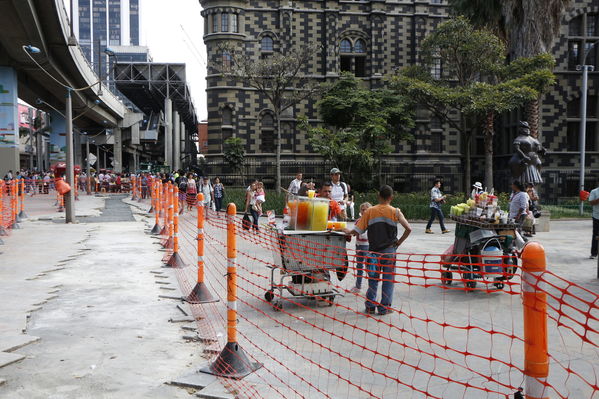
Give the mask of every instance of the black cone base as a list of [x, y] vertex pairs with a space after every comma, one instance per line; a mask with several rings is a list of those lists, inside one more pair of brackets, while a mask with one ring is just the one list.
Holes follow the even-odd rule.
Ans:
[[198, 304], [203, 303], [218, 302], [219, 300], [218, 298], [214, 298], [208, 289], [205, 283], [200, 283], [198, 282], [188, 296], [182, 299], [191, 304]]
[[28, 218], [27, 214], [23, 211], [19, 211], [21, 212], [17, 215], [22, 219], [26, 219]]
[[200, 370], [200, 372], [211, 374], [216, 376], [237, 379], [241, 379], [264, 366], [260, 363], [250, 361], [245, 352], [239, 345], [238, 343], [227, 343], [225, 347], [220, 354], [212, 364]]
[[1, 238], [0, 241], [0, 245], [4, 245], [4, 242]]
[[21, 225], [20, 227], [19, 223], [16, 222], [12, 224], [11, 228], [14, 230], [21, 229]]
[[183, 260], [179, 255], [179, 254], [175, 252], [170, 257], [166, 263], [166, 266], [169, 267], [176, 268], [183, 267], [186, 265], [185, 264]]
[[154, 210], [153, 206], [149, 209], [148, 213], [150, 213], [150, 214], [154, 212]]
[[21, 222], [21, 218], [19, 214], [18, 213], [15, 219], [16, 223], [17, 223]]
[[156, 235], [160, 234], [160, 233], [162, 229], [160, 225], [159, 224], [155, 224], [149, 234]]
[[159, 234], [161, 235], [165, 235], [169, 233], [168, 232], [167, 226], [163, 226]]
[[4, 227], [0, 226], [0, 236], [4, 236], [8, 235], [7, 232]]

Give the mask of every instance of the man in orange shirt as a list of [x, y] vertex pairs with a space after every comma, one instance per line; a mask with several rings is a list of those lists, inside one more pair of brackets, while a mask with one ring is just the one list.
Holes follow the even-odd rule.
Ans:
[[325, 182], [321, 188], [320, 192], [318, 196], [324, 198], [329, 198], [329, 220], [336, 221], [338, 216], [342, 213], [342, 209], [338, 202], [332, 199], [332, 184], [329, 182]]
[[[389, 186], [385, 185], [380, 188], [378, 198], [379, 204], [366, 210], [352, 230], [344, 229], [345, 233], [357, 236], [366, 232], [368, 237], [370, 257], [369, 265], [367, 265], [368, 275], [368, 289], [366, 295], [365, 314], [374, 314], [377, 307], [379, 316], [392, 313], [392, 303], [395, 278], [395, 257], [396, 249], [407, 239], [411, 232], [411, 227], [399, 208], [392, 207], [390, 204], [393, 198], [393, 189]], [[380, 303], [376, 301], [379, 281], [382, 281], [382, 291]], [[401, 237], [397, 238], [398, 231], [397, 226], [398, 222], [405, 229]]]

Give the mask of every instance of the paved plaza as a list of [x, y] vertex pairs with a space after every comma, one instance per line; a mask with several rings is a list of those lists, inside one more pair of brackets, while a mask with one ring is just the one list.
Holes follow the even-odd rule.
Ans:
[[[187, 213], [181, 217], [181, 253], [188, 266], [180, 270], [163, 268], [161, 248], [147, 230], [153, 225], [154, 217], [147, 214], [148, 205], [120, 197], [81, 196], [77, 204], [80, 223], [66, 226], [57, 219], [64, 215], [54, 212], [50, 196], [27, 198], [27, 213], [31, 216], [0, 245], [0, 276], [3, 286], [0, 314], [0, 398], [185, 398], [195, 394], [220, 398], [234, 397], [235, 390], [249, 389], [260, 397], [324, 397], [323, 391], [335, 398], [389, 397], [424, 398], [409, 386], [443, 397], [490, 398], [456, 383], [447, 384], [438, 375], [502, 392], [498, 384], [484, 382], [484, 375], [514, 387], [522, 384], [522, 375], [498, 363], [440, 350], [438, 343], [472, 353], [487, 353], [510, 364], [522, 365], [522, 343], [509, 337], [522, 335], [522, 308], [520, 295], [445, 290], [434, 280], [428, 288], [420, 286], [425, 279], [416, 273], [400, 278], [394, 293], [394, 307], [400, 311], [382, 319], [362, 316], [363, 298], [349, 293], [355, 278], [349, 274], [342, 282], [332, 279], [344, 294], [332, 308], [301, 299], [284, 302], [283, 312], [276, 312], [263, 298], [270, 272], [266, 265], [275, 262], [271, 251], [256, 243], [251, 235], [239, 234], [239, 321], [240, 345], [264, 367], [231, 387], [226, 382], [209, 380], [204, 390], [186, 389], [170, 384], [195, 371], [217, 352], [225, 340], [225, 233], [220, 219], [207, 223], [207, 286], [222, 301], [211, 305], [189, 305], [166, 297], [183, 297], [195, 279], [195, 214]], [[590, 220], [552, 221], [550, 233], [539, 233], [535, 238], [545, 246], [550, 270], [594, 292], [599, 291], [596, 262], [588, 259], [591, 227]], [[597, 353], [571, 334], [552, 328], [550, 332], [550, 349], [555, 362], [570, 360], [571, 368], [591, 370], [599, 363]], [[422, 254], [440, 254], [452, 243], [453, 235], [425, 235], [423, 223], [413, 222], [414, 232], [403, 246], [400, 260], [427, 263]], [[570, 397], [590, 397], [588, 387], [569, 381]], [[560, 387], [565, 376], [560, 368], [552, 366], [550, 378]], [[471, 330], [446, 329], [422, 319], [457, 326], [476, 326]], [[392, 352], [401, 364], [372, 354]], [[197, 341], [204, 335], [217, 341], [208, 344]], [[380, 374], [396, 375], [400, 382], [391, 382]], [[425, 354], [440, 353], [454, 364]], [[480, 371], [478, 377], [467, 370]], [[311, 382], [311, 388], [298, 375]]]

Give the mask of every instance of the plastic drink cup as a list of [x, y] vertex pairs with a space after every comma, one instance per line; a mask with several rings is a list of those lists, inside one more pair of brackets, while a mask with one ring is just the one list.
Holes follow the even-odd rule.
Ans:
[[307, 193], [308, 198], [312, 199], [313, 198], [315, 197], [315, 190], [308, 190]]

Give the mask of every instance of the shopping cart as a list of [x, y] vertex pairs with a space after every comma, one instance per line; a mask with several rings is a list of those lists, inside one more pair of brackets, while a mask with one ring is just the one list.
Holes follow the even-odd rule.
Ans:
[[[346, 247], [346, 235], [338, 232], [321, 231], [317, 232], [311, 231], [284, 230], [274, 229], [277, 239], [273, 251], [275, 264], [268, 266], [271, 270], [271, 278], [270, 289], [263, 295], [268, 302], [272, 302], [275, 297], [275, 290], [279, 290], [279, 295], [273, 303], [274, 310], [281, 310], [283, 306], [283, 291], [285, 290], [294, 297], [324, 301], [331, 307], [337, 295], [342, 295], [331, 283], [331, 271], [335, 272], [336, 276], [339, 281], [343, 280], [347, 272], [348, 262]], [[279, 278], [274, 275], [278, 270]]]

